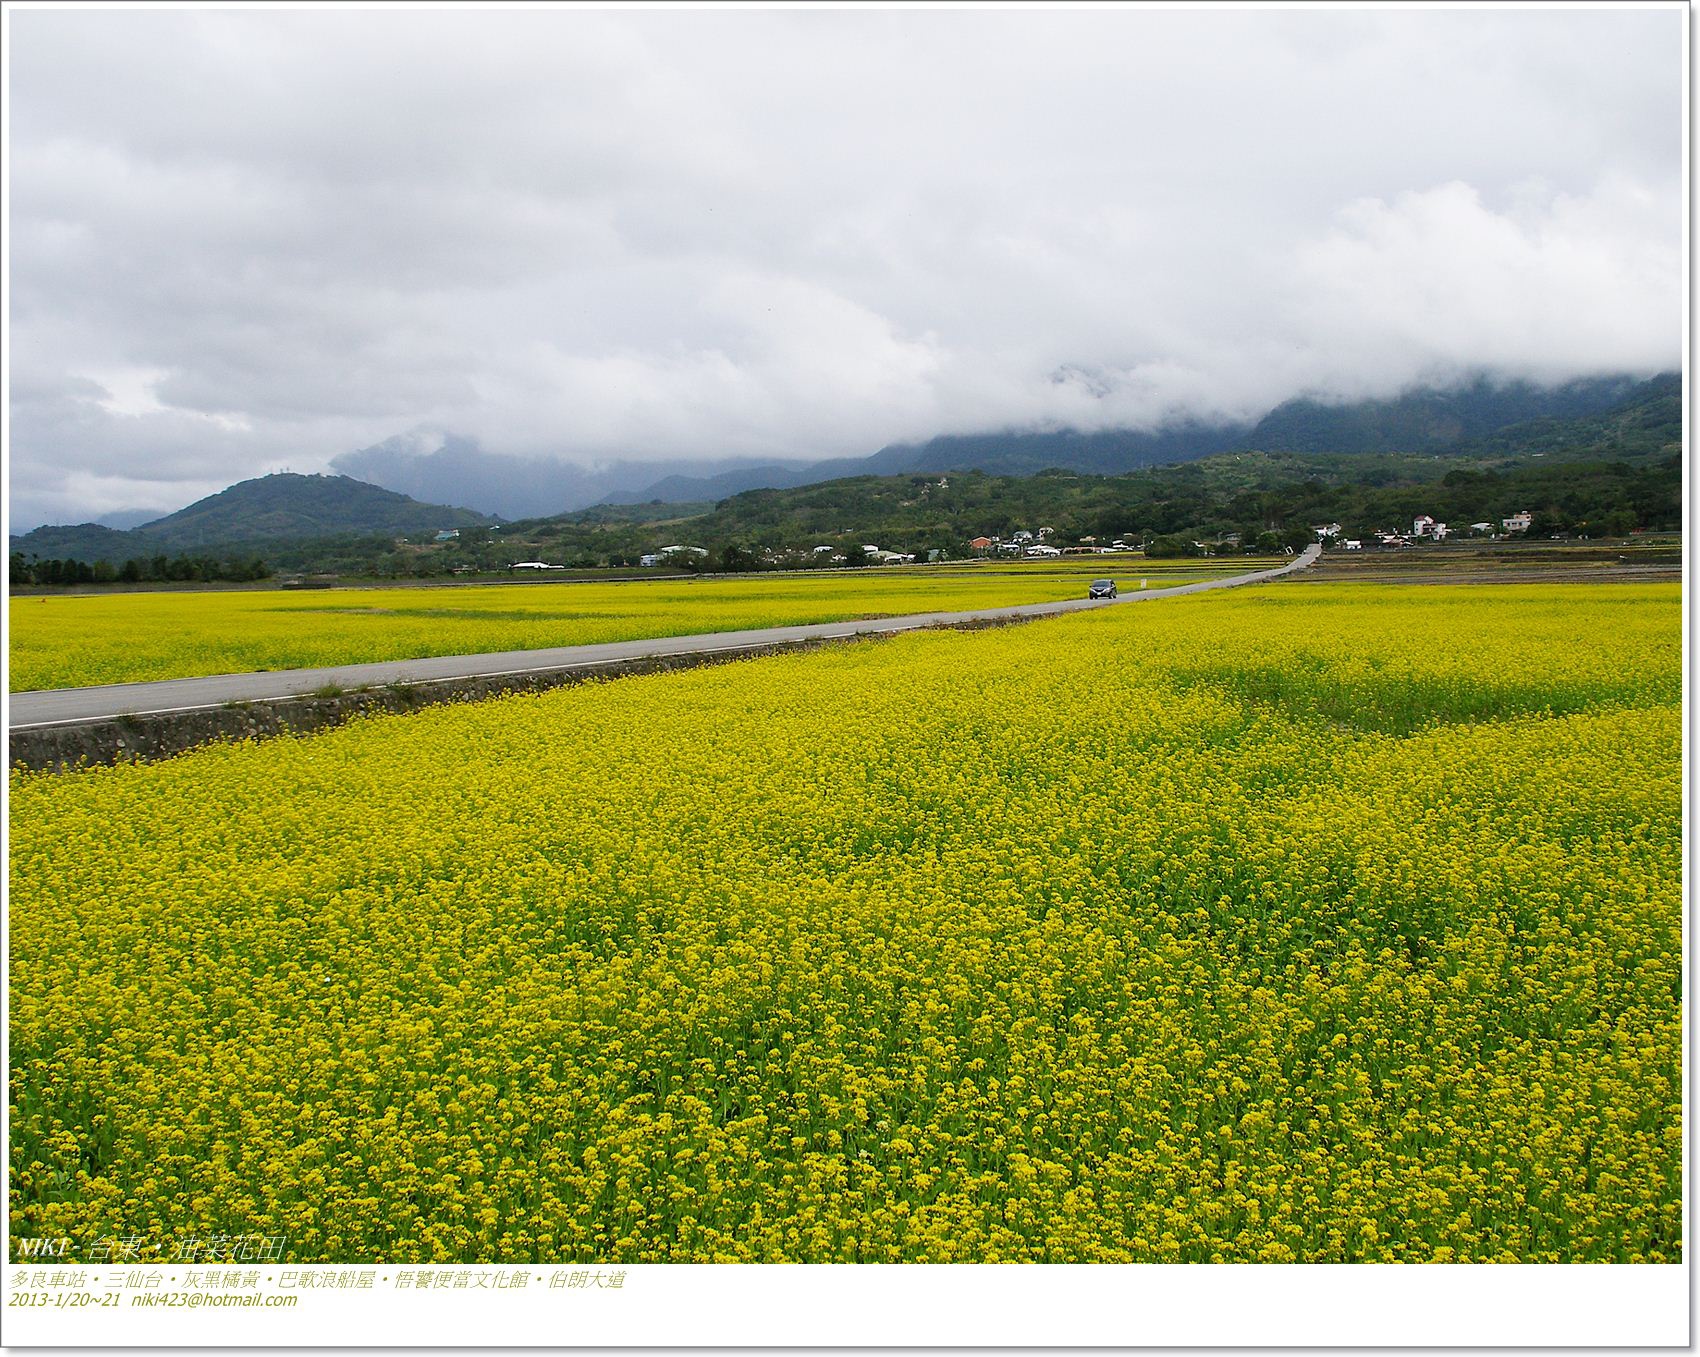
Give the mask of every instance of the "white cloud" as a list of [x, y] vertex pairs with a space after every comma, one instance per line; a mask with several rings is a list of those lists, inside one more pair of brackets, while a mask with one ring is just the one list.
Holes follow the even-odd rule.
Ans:
[[[1641, 185], [1613, 177], [1587, 195], [1542, 192], [1534, 185], [1519, 185], [1510, 210], [1493, 211], [1472, 186], [1456, 182], [1398, 196], [1393, 202], [1362, 200], [1341, 210], [1336, 228], [1299, 251], [1299, 327], [1308, 333], [1331, 336], [1341, 353], [1357, 353], [1361, 379], [1379, 371], [1428, 373], [1475, 363], [1509, 374], [1549, 380], [1582, 373], [1624, 369], [1646, 371], [1673, 364], [1672, 339], [1681, 325], [1680, 221], [1672, 203]], [[1351, 365], [1335, 359], [1334, 370], [1349, 373]]]
[[91, 511], [140, 484], [227, 482], [285, 462], [303, 470], [419, 425], [460, 431], [498, 452], [580, 459], [856, 455], [893, 440], [1011, 425], [1143, 426], [1182, 413], [1251, 416], [1299, 390], [1381, 393], [1433, 374], [1480, 367], [1538, 376], [1675, 366], [1680, 354], [1681, 15], [1674, 10], [334, 11], [24, 10], [11, 14], [12, 487], [15, 505], [96, 492]]

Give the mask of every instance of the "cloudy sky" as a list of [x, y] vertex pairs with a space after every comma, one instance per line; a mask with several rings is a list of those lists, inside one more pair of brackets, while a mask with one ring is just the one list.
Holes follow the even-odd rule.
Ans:
[[621, 458], [859, 456], [894, 441], [1005, 427], [1147, 427], [1179, 414], [1253, 416], [1297, 392], [1374, 395], [1476, 369], [1539, 379], [1678, 366], [1681, 316], [1681, 10], [408, 11], [10, 10], [9, 483], [13, 530], [133, 507], [169, 510], [250, 474], [324, 470], [336, 455], [403, 434], [429, 450], [446, 430], [498, 452], [595, 464]]

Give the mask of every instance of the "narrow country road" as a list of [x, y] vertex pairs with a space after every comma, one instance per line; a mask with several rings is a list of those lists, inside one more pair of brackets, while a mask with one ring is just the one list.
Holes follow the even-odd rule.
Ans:
[[935, 628], [966, 627], [985, 622], [1043, 617], [1256, 583], [1310, 566], [1321, 552], [1314, 544], [1285, 566], [1236, 576], [1141, 592], [1114, 600], [1073, 600], [950, 613], [938, 613], [540, 649], [388, 661], [322, 668], [198, 677], [142, 683], [11, 693], [9, 705], [9, 731], [109, 719], [121, 715], [148, 715], [219, 707], [227, 703], [268, 701], [308, 695], [332, 687], [348, 690], [394, 683], [426, 683], [454, 679], [495, 677], [552, 670], [588, 670], [638, 659], [734, 651], [759, 652], [763, 647]]

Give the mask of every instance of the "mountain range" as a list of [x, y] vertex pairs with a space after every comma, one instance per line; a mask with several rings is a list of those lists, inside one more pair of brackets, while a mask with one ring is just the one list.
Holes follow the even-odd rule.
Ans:
[[[636, 503], [662, 498], [670, 502], [720, 497], [758, 486], [804, 483], [813, 465], [803, 461], [768, 464], [755, 459], [670, 459], [642, 462], [617, 461], [589, 468], [544, 457], [524, 457], [485, 450], [473, 439], [448, 434], [436, 448], [420, 451], [417, 439], [404, 435], [334, 458], [331, 466], [343, 474], [431, 502], [474, 502], [503, 517], [534, 517], [606, 503]], [[690, 493], [654, 492], [657, 486], [689, 488]]]
[[509, 518], [534, 518], [600, 504], [713, 502], [750, 489], [783, 489], [855, 476], [976, 470], [998, 475], [1026, 475], [1053, 468], [1107, 475], [1197, 459], [1232, 449], [1283, 452], [1441, 452], [1509, 425], [1542, 418], [1567, 419], [1603, 412], [1631, 397], [1641, 384], [1633, 377], [1615, 374], [1542, 387], [1526, 382], [1496, 383], [1481, 375], [1457, 387], [1417, 389], [1392, 398], [1340, 403], [1304, 396], [1283, 403], [1255, 422], [1184, 421], [1153, 430], [1078, 431], [1070, 429], [949, 434], [921, 442], [891, 444], [865, 457], [822, 460], [680, 459], [652, 462], [617, 461], [593, 468], [489, 452], [470, 439], [449, 436], [433, 451], [422, 453], [404, 436], [335, 458], [337, 471], [424, 499], [452, 503], [472, 503]]
[[[1030, 476], [1047, 469], [1112, 476], [1155, 466], [1188, 463], [1228, 451], [1350, 455], [1372, 453], [1510, 455], [1630, 442], [1681, 442], [1681, 377], [1670, 372], [1643, 382], [1627, 376], [1582, 379], [1551, 387], [1477, 380], [1453, 388], [1416, 390], [1391, 399], [1337, 404], [1310, 398], [1290, 399], [1253, 424], [1181, 423], [1153, 431], [1018, 431], [939, 436], [918, 444], [892, 444], [864, 458], [764, 463], [754, 459], [610, 464], [591, 469], [488, 452], [469, 439], [449, 436], [428, 452], [402, 437], [337, 458], [338, 475], [277, 474], [243, 482], [168, 515], [126, 529], [94, 523], [39, 528], [11, 541], [11, 549], [40, 559], [110, 560], [341, 537], [400, 536], [491, 524], [503, 517], [537, 520], [594, 506], [715, 503], [752, 490], [784, 490], [858, 477], [979, 470], [993, 476]], [[477, 502], [486, 512], [449, 506]]]
[[241, 482], [168, 515], [124, 531], [94, 523], [66, 526], [45, 526], [11, 539], [11, 550], [43, 558], [119, 562], [129, 559], [258, 545], [273, 541], [375, 534], [407, 535], [485, 525], [497, 520], [472, 510], [418, 502], [412, 497], [344, 476], [279, 473]]

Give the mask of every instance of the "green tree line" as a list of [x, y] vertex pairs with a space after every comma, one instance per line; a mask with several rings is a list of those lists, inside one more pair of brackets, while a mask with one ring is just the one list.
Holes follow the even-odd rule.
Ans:
[[182, 555], [171, 557], [130, 558], [117, 565], [105, 560], [90, 562], [57, 559], [37, 560], [13, 551], [9, 557], [9, 582], [13, 587], [92, 584], [128, 584], [162, 582], [241, 582], [265, 580], [272, 572], [260, 558], [232, 559]]

